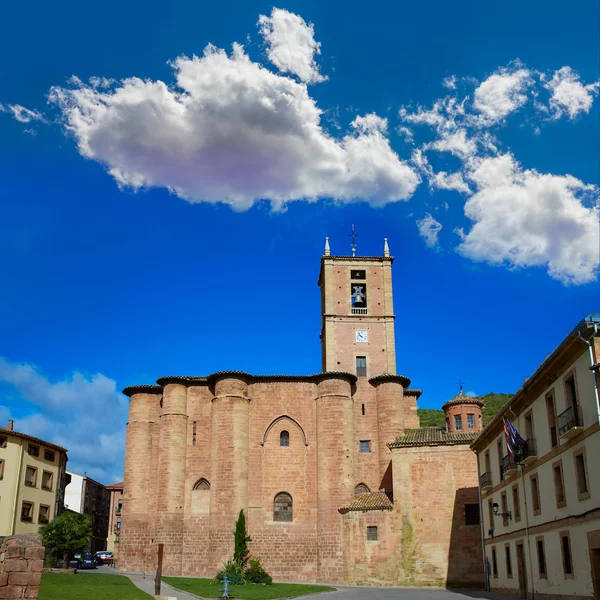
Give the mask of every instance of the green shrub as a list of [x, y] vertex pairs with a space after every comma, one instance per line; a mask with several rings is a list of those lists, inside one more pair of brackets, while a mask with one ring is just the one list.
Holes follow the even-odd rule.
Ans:
[[216, 582], [222, 583], [225, 576], [228, 578], [228, 582], [232, 585], [240, 585], [245, 583], [243, 566], [238, 562], [232, 558], [229, 558], [223, 565], [221, 570], [217, 574], [215, 578]]
[[250, 566], [247, 568], [244, 574], [246, 581], [250, 583], [272, 585], [272, 580], [271, 576], [267, 574], [261, 564], [260, 559], [254, 559], [250, 558], [249, 563]]

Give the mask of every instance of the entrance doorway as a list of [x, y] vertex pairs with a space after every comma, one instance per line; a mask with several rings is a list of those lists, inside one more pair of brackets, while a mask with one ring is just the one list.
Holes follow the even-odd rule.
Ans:
[[590, 549], [590, 557], [592, 576], [594, 595], [596, 599], [600, 599], [600, 549]]
[[525, 557], [524, 548], [523, 544], [516, 544], [517, 560], [518, 573], [520, 592], [520, 597], [524, 599], [528, 598], [527, 591], [527, 575]]

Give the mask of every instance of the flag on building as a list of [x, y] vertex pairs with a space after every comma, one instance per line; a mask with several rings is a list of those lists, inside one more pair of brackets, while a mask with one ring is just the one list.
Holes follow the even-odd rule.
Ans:
[[520, 435], [514, 426], [505, 416], [503, 419], [504, 431], [506, 440], [507, 452], [510, 457], [514, 458], [520, 446], [524, 446], [526, 443], [524, 439]]

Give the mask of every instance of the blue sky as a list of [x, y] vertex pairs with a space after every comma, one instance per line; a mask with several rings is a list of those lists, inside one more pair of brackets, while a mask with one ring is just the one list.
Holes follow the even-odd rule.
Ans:
[[386, 236], [393, 253], [398, 370], [424, 391], [419, 406], [436, 408], [456, 393], [459, 376], [471, 393], [514, 392], [584, 315], [599, 310], [597, 225], [593, 209], [599, 186], [598, 109], [598, 3], [514, 2], [353, 3], [332, 1], [273, 4], [260, 2], [194, 3], [105, 2], [100, 12], [69, 1], [57, 8], [36, 1], [29, 7], [28, 28], [13, 27], [24, 18], [16, 3], [6, 7], [0, 28], [0, 181], [0, 266], [4, 275], [0, 302], [0, 422], [14, 417], [18, 429], [66, 445], [72, 467], [108, 483], [121, 477], [127, 401], [119, 392], [126, 384], [151, 383], [163, 374], [206, 374], [224, 368], [258, 373], [312, 373], [320, 370], [318, 270], [326, 235], [335, 254], [348, 254], [350, 226], [356, 225], [360, 255], [381, 254]]

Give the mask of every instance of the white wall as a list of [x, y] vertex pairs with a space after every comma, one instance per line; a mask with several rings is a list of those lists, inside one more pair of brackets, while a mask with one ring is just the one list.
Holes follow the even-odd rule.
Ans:
[[65, 497], [65, 508], [80, 513], [82, 512], [82, 499], [84, 476], [68, 471], [67, 474], [71, 476], [71, 482], [66, 486]]

